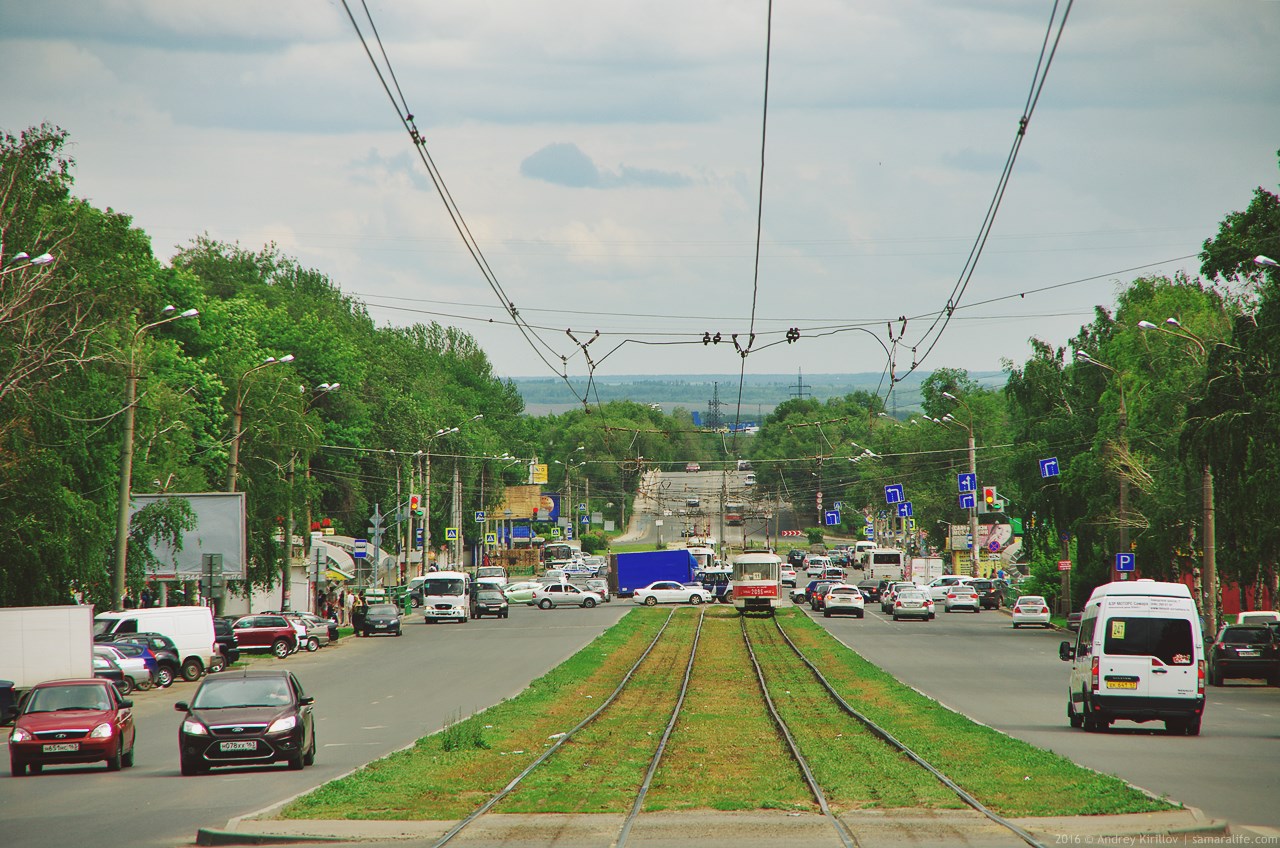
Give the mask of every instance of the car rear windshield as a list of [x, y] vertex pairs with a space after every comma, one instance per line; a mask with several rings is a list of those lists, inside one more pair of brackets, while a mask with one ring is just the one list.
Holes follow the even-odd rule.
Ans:
[[1044, 598], [1039, 596], [1023, 596], [1018, 599], [1016, 603], [1020, 606], [1041, 606], [1045, 605]]
[[860, 595], [857, 589], [852, 587], [837, 587], [830, 590], [830, 594]]
[[990, 581], [972, 581], [967, 585], [971, 588], [977, 591], [987, 591], [991, 589], [992, 585]]
[[1191, 622], [1185, 619], [1115, 617], [1107, 620], [1105, 626], [1104, 653], [1114, 656], [1147, 656], [1156, 657], [1166, 664], [1189, 665], [1194, 661], [1194, 653]]
[[1228, 628], [1223, 631], [1220, 641], [1227, 644], [1259, 644], [1271, 641], [1271, 633], [1269, 629], [1257, 627], [1247, 628]]

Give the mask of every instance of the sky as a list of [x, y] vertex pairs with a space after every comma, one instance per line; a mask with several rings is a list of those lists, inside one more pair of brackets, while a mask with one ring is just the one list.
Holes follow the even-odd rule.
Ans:
[[[255, 250], [270, 242], [364, 302], [379, 325], [437, 321], [471, 332], [502, 376], [749, 373], [837, 373], [948, 367], [987, 372], [1027, 360], [1032, 336], [1061, 347], [1138, 274], [1198, 273], [1195, 255], [1226, 214], [1246, 207], [1256, 186], [1277, 191], [1280, 138], [1280, 1], [1080, 0], [1072, 5], [980, 259], [959, 299], [953, 298], [1015, 140], [1054, 5], [1026, 0], [778, 0], [740, 0], [470, 0], [464, 3], [366, 0], [408, 110], [502, 297], [468, 251], [339, 0], [49, 0], [0, 2], [0, 132], [49, 122], [69, 131], [78, 195], [134, 217], [163, 261], [201, 233]], [[350, 6], [379, 59], [363, 4]], [[930, 329], [950, 301], [956, 306], [944, 330]], [[502, 303], [512, 303], [527, 326], [514, 327]]]

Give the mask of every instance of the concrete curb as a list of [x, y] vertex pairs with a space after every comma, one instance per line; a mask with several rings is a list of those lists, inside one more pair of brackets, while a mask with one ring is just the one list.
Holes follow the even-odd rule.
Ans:
[[342, 838], [307, 834], [278, 834], [232, 831], [207, 828], [200, 828], [196, 833], [195, 845], [203, 846], [268, 845], [351, 841]]

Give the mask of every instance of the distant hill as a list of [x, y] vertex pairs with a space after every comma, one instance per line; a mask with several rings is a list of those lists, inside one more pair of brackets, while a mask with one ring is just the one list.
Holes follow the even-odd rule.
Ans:
[[[667, 413], [678, 407], [705, 412], [717, 390], [723, 415], [732, 419], [738, 407], [738, 374], [707, 375], [612, 375], [596, 378], [591, 388], [591, 403], [621, 400], [659, 404]], [[802, 388], [804, 396], [820, 400], [843, 396], [859, 390], [884, 394], [889, 381], [878, 372], [848, 374], [746, 375], [743, 384], [741, 406], [743, 419], [759, 419], [783, 402], [798, 396]], [[557, 414], [580, 406], [562, 379], [547, 377], [513, 377], [513, 381], [524, 399], [527, 412], [533, 415]], [[915, 372], [898, 383], [886, 406], [892, 412], [908, 413], [920, 409], [920, 387], [928, 372]], [[1002, 372], [971, 372], [970, 377], [985, 386], [1002, 386], [1007, 376]], [[572, 378], [570, 382], [580, 395], [586, 390], [586, 379]]]

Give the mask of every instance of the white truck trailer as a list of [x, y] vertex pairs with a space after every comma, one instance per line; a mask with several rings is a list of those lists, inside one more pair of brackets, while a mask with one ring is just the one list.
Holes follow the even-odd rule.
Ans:
[[919, 586], [928, 585], [931, 581], [948, 573], [944, 560], [940, 557], [911, 557], [909, 571], [905, 578]]
[[14, 690], [24, 690], [38, 683], [56, 679], [93, 677], [93, 607], [89, 605], [0, 608], [0, 680], [12, 681]]

